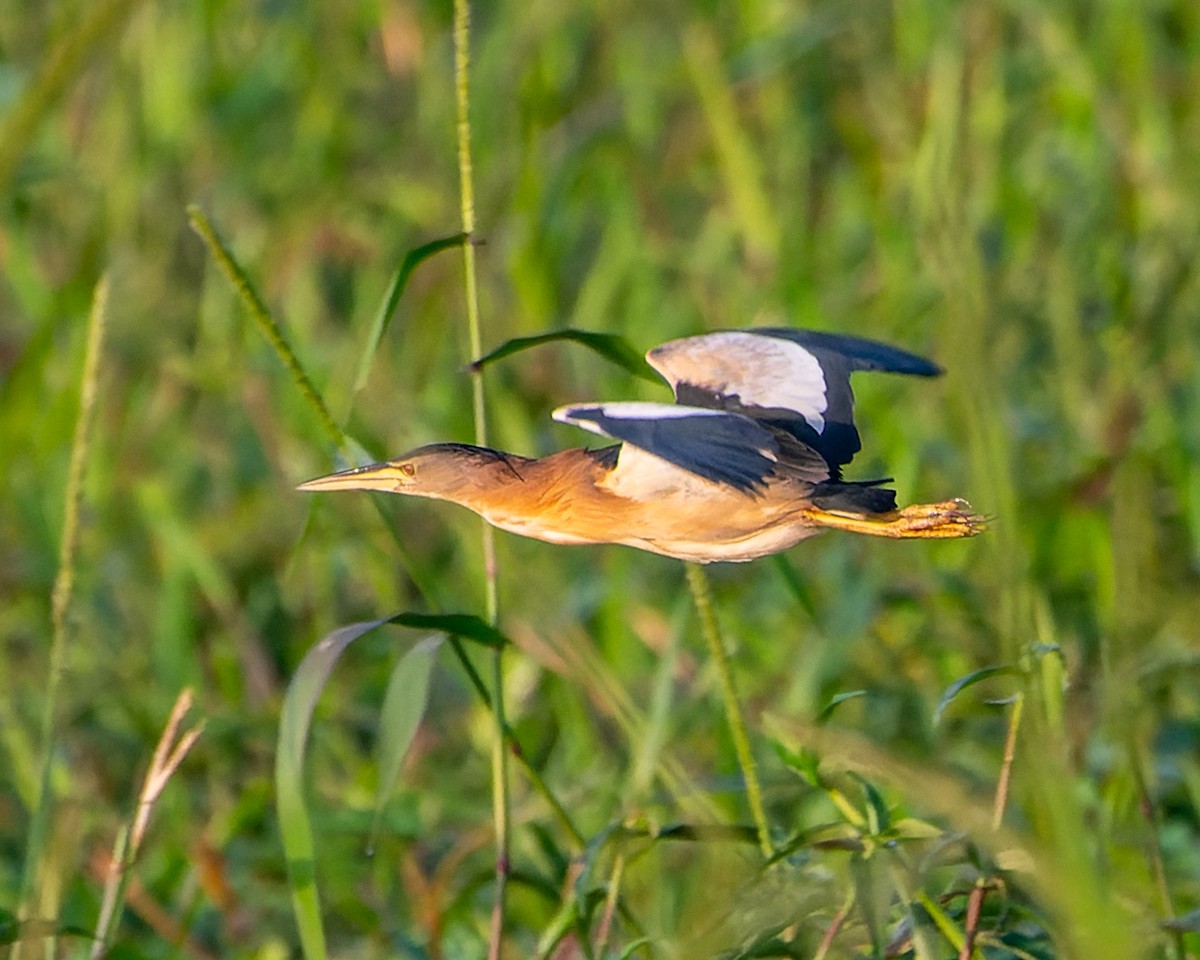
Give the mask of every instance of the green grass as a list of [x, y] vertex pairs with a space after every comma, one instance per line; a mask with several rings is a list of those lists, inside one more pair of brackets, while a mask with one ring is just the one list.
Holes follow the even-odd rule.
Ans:
[[[714, 613], [732, 664], [777, 860], [764, 868], [714, 665], [681, 564], [622, 548], [560, 548], [503, 535], [496, 539], [506, 721], [522, 752], [509, 771], [512, 848], [503, 957], [960, 957], [1021, 958], [1200, 956], [1200, 184], [1200, 15], [1191, 2], [914, 3], [872, 4], [493, 4], [474, 8], [471, 107], [481, 348], [568, 327], [620, 337], [641, 350], [677, 335], [764, 323], [803, 325], [881, 338], [933, 356], [948, 372], [935, 383], [863, 375], [855, 381], [865, 448], [853, 476], [893, 475], [905, 501], [964, 495], [996, 522], [968, 543], [892, 543], [828, 534], [775, 559], [707, 569]], [[114, 0], [98, 5], [7, 4], [0, 13], [0, 932], [15, 957], [88, 954], [98, 929], [117, 957], [282, 957], [301, 949], [274, 783], [280, 716], [305, 656], [331, 630], [401, 611], [489, 616], [478, 520], [448, 505], [381, 497], [301, 495], [292, 486], [346, 459], [475, 435], [462, 250], [451, 4], [140, 4]], [[322, 935], [331, 957], [485, 957], [494, 890], [492, 751], [491, 652], [469, 638], [435, 652], [423, 717], [406, 752], [380, 718], [398, 716], [396, 662], [429, 632], [390, 625], [361, 636], [338, 660], [316, 705], [295, 793], [311, 826]], [[550, 342], [485, 367], [488, 441], [530, 455], [584, 442], [547, 413], [572, 399], [663, 399], [665, 392], [574, 342]], [[191, 687], [203, 732], [156, 797], [144, 836], [129, 846], [152, 758], [181, 690]], [[276, 326], [253, 316], [188, 218], [198, 203]], [[105, 341], [94, 379], [84, 374], [92, 299], [108, 274]], [[399, 275], [406, 254], [446, 237], [451, 245]], [[279, 358], [285, 341], [312, 386], [308, 396]], [[95, 389], [91, 429], [78, 432], [81, 393]], [[112, 850], [132, 864], [120, 883], [104, 866]], [[403, 286], [390, 322], [380, 309]]]

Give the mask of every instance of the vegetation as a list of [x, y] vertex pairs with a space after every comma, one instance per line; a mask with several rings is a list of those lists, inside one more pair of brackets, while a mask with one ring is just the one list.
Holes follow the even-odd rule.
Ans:
[[[11, 3], [0, 10], [0, 938], [14, 956], [279, 957], [326, 949], [334, 957], [478, 958], [488, 952], [495, 884], [493, 667], [503, 640], [503, 717], [520, 749], [507, 774], [511, 854], [501, 957], [1200, 957], [1200, 100], [1200, 8], [1188, 0], [718, 4], [478, 3], [470, 39], [474, 231], [482, 351], [565, 327], [615, 336], [639, 349], [702, 330], [779, 323], [854, 332], [927, 353], [948, 370], [936, 383], [863, 375], [856, 382], [865, 447], [852, 476], [892, 475], [905, 501], [963, 495], [995, 521], [976, 541], [892, 543], [828, 534], [775, 559], [706, 570], [714, 622], [696, 613], [705, 585], [676, 562], [622, 548], [561, 548], [508, 536], [496, 538], [499, 615], [492, 626], [478, 520], [448, 505], [372, 496], [309, 497], [292, 486], [348, 461], [476, 435], [460, 200], [453, 10], [448, 2], [315, 3]], [[506, 354], [482, 371], [489, 442], [529, 455], [584, 442], [547, 413], [569, 400], [666, 397], [584, 338]], [[715, 626], [729, 659], [760, 781], [772, 857], [762, 854], [710, 649]], [[332, 630], [407, 613], [356, 638], [322, 677], [305, 656]], [[297, 815], [311, 828], [313, 859], [287, 862]]]

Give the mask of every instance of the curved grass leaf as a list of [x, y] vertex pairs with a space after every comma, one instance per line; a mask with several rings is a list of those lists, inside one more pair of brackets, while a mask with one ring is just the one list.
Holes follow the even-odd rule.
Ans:
[[866, 801], [867, 819], [867, 829], [871, 835], [878, 836], [889, 830], [891, 826], [890, 810], [882, 795], [874, 784], [856, 772], [850, 771], [848, 775], [859, 783], [863, 790]]
[[275, 778], [277, 814], [286, 858], [293, 903], [303, 951], [307, 960], [319, 960], [327, 955], [315, 876], [314, 845], [311, 825], [304, 797], [303, 771], [308, 732], [316, 704], [334, 665], [351, 642], [386, 622], [385, 618], [342, 627], [325, 636], [304, 658], [288, 686], [282, 710], [276, 756]]
[[817, 725], [824, 723], [829, 719], [836, 708], [841, 704], [850, 700], [865, 696], [867, 695], [867, 691], [863, 689], [858, 690], [848, 691], [833, 696], [830, 701], [819, 713], [816, 720]]
[[634, 375], [653, 383], [661, 383], [661, 379], [653, 371], [636, 349], [621, 336], [569, 328], [542, 334], [510, 339], [492, 351], [472, 361], [468, 367], [474, 372], [495, 361], [546, 343], [560, 341], [571, 341], [585, 346]]
[[508, 641], [498, 630], [473, 615], [459, 614], [436, 615], [402, 612], [385, 618], [345, 626], [329, 633], [306, 655], [289, 684], [282, 709], [276, 755], [275, 777], [277, 814], [288, 867], [288, 873], [303, 952], [307, 960], [323, 960], [327, 955], [315, 874], [314, 841], [303, 790], [303, 770], [308, 734], [314, 709], [333, 667], [347, 647], [356, 639], [386, 623], [445, 632], [492, 647], [502, 646]]
[[961, 954], [966, 938], [961, 928], [949, 915], [924, 889], [917, 893], [916, 900], [932, 920], [942, 935], [949, 943], [955, 952]]
[[806, 784], [816, 787], [823, 787], [822, 780], [819, 771], [819, 756], [813, 751], [802, 747], [797, 750], [790, 749], [776, 740], [773, 745], [776, 756], [790, 769], [799, 775]]
[[378, 835], [383, 809], [398, 780], [401, 767], [426, 709], [434, 656], [444, 640], [441, 635], [436, 634], [423, 640], [404, 654], [392, 670], [380, 715], [377, 760], [379, 775], [371, 837], [372, 848]]
[[585, 847], [581, 859], [581, 865], [573, 885], [574, 900], [581, 901], [585, 899], [588, 891], [596, 888], [603, 884], [601, 858], [610, 843], [618, 843], [629, 834], [625, 825], [618, 822], [609, 824], [594, 834]]
[[652, 944], [653, 940], [649, 937], [639, 937], [628, 944], [624, 949], [619, 956], [620, 960], [630, 960], [636, 952]]
[[943, 714], [950, 704], [962, 691], [979, 682], [990, 677], [1000, 675], [1016, 675], [1021, 672], [1015, 667], [993, 665], [976, 670], [960, 678], [950, 685], [941, 696], [933, 714], [932, 721], [934, 726], [940, 724]]
[[551, 875], [555, 881], [561, 884], [567, 873], [572, 859], [569, 853], [560, 848], [553, 834], [542, 824], [535, 822], [530, 822], [526, 828], [541, 855], [549, 865]]
[[538, 960], [546, 960], [553, 955], [561, 943], [570, 933], [578, 928], [580, 921], [579, 902], [572, 897], [564, 901], [556, 914], [540, 935], [534, 955]]
[[403, 612], [391, 616], [381, 621], [411, 628], [435, 631], [473, 641], [489, 648], [501, 648], [509, 643], [508, 638], [496, 628], [477, 616], [465, 614], [427, 614]]
[[939, 827], [926, 821], [913, 817], [904, 817], [894, 823], [892, 827], [894, 834], [898, 839], [907, 840], [932, 840], [946, 837], [946, 831]]
[[356, 396], [365, 385], [377, 349], [391, 322], [400, 300], [414, 271], [423, 261], [444, 250], [459, 247], [470, 240], [468, 234], [460, 233], [455, 235], [437, 239], [412, 249], [407, 252], [393, 276], [379, 309], [374, 317], [371, 329], [358, 364], [353, 392]]

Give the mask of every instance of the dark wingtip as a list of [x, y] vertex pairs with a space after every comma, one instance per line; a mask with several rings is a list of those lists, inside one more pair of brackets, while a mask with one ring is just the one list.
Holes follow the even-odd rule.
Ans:
[[872, 370], [927, 377], [938, 376], [944, 372], [939, 365], [921, 356], [879, 341], [849, 335], [802, 329], [784, 328], [755, 328], [749, 331], [792, 341], [802, 346], [838, 354], [849, 360], [851, 370]]
[[896, 370], [896, 372], [925, 377], [934, 377], [943, 375], [946, 371], [938, 364], [925, 358], [911, 354], [907, 354], [916, 362], [906, 369]]

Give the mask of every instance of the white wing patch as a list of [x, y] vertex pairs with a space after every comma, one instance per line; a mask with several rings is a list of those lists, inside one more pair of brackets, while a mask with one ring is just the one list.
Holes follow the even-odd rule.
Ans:
[[574, 412], [582, 409], [601, 410], [607, 418], [632, 421], [672, 419], [701, 416], [729, 417], [728, 413], [720, 410], [682, 405], [651, 402], [604, 402], [595, 404], [572, 404], [559, 407], [552, 412], [553, 419], [559, 422], [575, 425], [603, 436], [610, 436], [593, 420], [575, 417]]
[[600, 483], [617, 496], [641, 502], [659, 502], [668, 497], [680, 497], [693, 498], [694, 502], [702, 502], [713, 495], [715, 484], [691, 471], [665, 460], [630, 443], [622, 444], [616, 467]]
[[677, 390], [681, 382], [691, 384], [707, 392], [738, 397], [744, 406], [792, 410], [802, 416], [818, 434], [823, 433], [828, 405], [826, 379], [817, 358], [802, 346], [789, 340], [746, 332], [728, 331], [675, 340], [650, 350], [645, 359]]
[[747, 493], [764, 488], [778, 461], [778, 446], [775, 437], [767, 427], [740, 413], [688, 405], [628, 402], [621, 403], [574, 404], [554, 410], [555, 420], [580, 426], [592, 432], [623, 441], [622, 464], [626, 447], [632, 446], [708, 481], [727, 484]]

